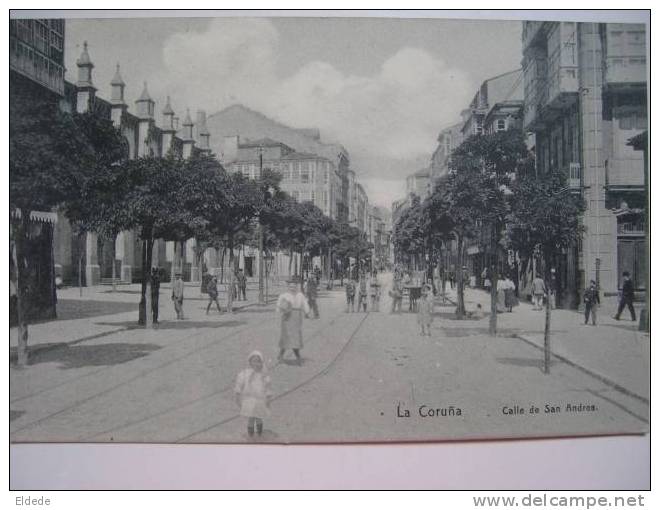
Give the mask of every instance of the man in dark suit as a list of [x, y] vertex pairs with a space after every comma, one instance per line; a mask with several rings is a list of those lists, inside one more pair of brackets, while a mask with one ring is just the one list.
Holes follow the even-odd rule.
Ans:
[[633, 304], [634, 296], [634, 291], [633, 284], [628, 271], [623, 271], [623, 277], [624, 281], [623, 285], [617, 313], [614, 317], [616, 320], [620, 320], [620, 316], [624, 308], [627, 306], [630, 312], [632, 321], [636, 321], [636, 316]]

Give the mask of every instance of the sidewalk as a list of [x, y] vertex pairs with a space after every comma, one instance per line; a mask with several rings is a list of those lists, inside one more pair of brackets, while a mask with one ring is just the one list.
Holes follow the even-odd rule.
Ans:
[[[626, 310], [618, 322], [612, 318], [616, 310], [616, 298], [605, 298], [599, 311], [596, 326], [584, 325], [584, 315], [582, 311], [554, 309], [551, 315], [551, 351], [554, 356], [598, 378], [607, 385], [615, 388], [645, 403], [649, 402], [650, 347], [650, 337], [647, 333], [638, 331], [638, 321], [632, 322]], [[505, 332], [537, 347], [542, 350], [544, 345], [545, 311], [535, 311], [530, 303], [523, 302], [511, 312], [498, 314], [497, 328], [499, 332]], [[480, 289], [466, 289], [465, 294], [466, 309], [473, 312], [479, 302], [487, 316], [482, 320], [488, 325], [490, 306], [490, 294]], [[448, 297], [452, 300], [456, 301], [456, 289], [448, 290]]]
[[[84, 287], [82, 298], [78, 288], [67, 288], [58, 290], [58, 318], [50, 321], [35, 323], [28, 326], [28, 345], [31, 353], [64, 345], [74, 345], [131, 329], [140, 329], [137, 323], [140, 297], [140, 284], [118, 285], [114, 293], [111, 286], [100, 286]], [[160, 291], [159, 316], [161, 322], [173, 322], [175, 316], [169, 296], [170, 288], [169, 284], [163, 284]], [[185, 289], [184, 313], [188, 302], [188, 311], [192, 301], [197, 309], [205, 306], [209, 295], [199, 292], [199, 283], [191, 284], [187, 283]], [[235, 312], [258, 304], [258, 289], [248, 289], [246, 302], [234, 300], [233, 307]], [[10, 328], [10, 359], [15, 361], [18, 336], [18, 327]], [[283, 286], [269, 287], [268, 304], [272, 306]], [[226, 310], [226, 298], [224, 290], [218, 298], [222, 308]], [[81, 317], [75, 317], [79, 309]], [[212, 309], [217, 315], [217, 309]], [[227, 317], [226, 311], [222, 316]]]

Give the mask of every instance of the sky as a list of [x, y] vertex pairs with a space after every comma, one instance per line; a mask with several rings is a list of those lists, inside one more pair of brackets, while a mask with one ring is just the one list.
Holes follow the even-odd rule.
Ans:
[[86, 40], [95, 67], [93, 80], [100, 96], [110, 98], [109, 84], [118, 62], [126, 85], [126, 99], [132, 109], [145, 81], [155, 102], [158, 121], [167, 95], [178, 115], [202, 109], [210, 114], [239, 102], [293, 128], [319, 127], [322, 141], [341, 143], [350, 153], [351, 166], [366, 189], [371, 203], [387, 207], [405, 194], [405, 176], [429, 165], [439, 131], [459, 120], [459, 112], [465, 108], [484, 79], [521, 67], [521, 21], [360, 18], [213, 18], [68, 19], [66, 26], [65, 55], [68, 81], [76, 81], [76, 61]]

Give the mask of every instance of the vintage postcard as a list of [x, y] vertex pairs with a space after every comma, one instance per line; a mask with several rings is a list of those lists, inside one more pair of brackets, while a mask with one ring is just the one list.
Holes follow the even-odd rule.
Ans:
[[559, 11], [555, 20], [458, 19], [399, 17], [278, 16], [148, 17], [80, 18], [69, 11], [45, 20], [18, 10], [10, 18], [10, 442], [221, 443], [331, 443], [432, 441], [647, 433], [649, 429], [649, 356], [648, 23], [630, 16], [605, 22], [572, 20]]

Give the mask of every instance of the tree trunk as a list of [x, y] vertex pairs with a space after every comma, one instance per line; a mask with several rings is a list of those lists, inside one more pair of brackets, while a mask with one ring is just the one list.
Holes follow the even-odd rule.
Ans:
[[142, 261], [141, 292], [141, 297], [139, 305], [139, 313], [138, 324], [143, 325], [147, 324], [146, 323], [146, 265], [147, 253], [146, 240], [142, 238], [142, 252], [141, 257]]
[[223, 246], [221, 258], [221, 268], [220, 283], [223, 284], [224, 282], [224, 264], [226, 252], [226, 248], [227, 247]]
[[153, 249], [154, 240], [150, 236], [147, 242], [147, 256], [146, 277], [145, 296], [146, 316], [145, 327], [149, 328], [153, 326], [152, 304], [151, 283], [151, 272]]
[[118, 236], [114, 235], [112, 239], [112, 292], [116, 292], [117, 288], [116, 283], [116, 237]]
[[301, 269], [300, 276], [300, 290], [303, 291], [303, 279], [302, 266], [303, 256], [303, 252], [301, 249], [300, 254], [300, 261], [301, 259], [300, 268]]
[[491, 313], [489, 321], [489, 336], [496, 336], [497, 332], [497, 298], [498, 294], [497, 289], [497, 284], [499, 275], [498, 272], [499, 265], [498, 261], [499, 257], [498, 243], [496, 238], [497, 226], [494, 226], [492, 234], [493, 254], [491, 269]]
[[[550, 371], [551, 344], [550, 340], [551, 314], [550, 289], [547, 289], [547, 295], [545, 305], [544, 343], [544, 373], [549, 375]], [[545, 282], [549, 281], [551, 263], [550, 262], [551, 252], [546, 250], [544, 254]]]
[[139, 307], [139, 315], [138, 324], [148, 327], [152, 324], [151, 307], [151, 293], [150, 272], [153, 247], [153, 240], [151, 231], [150, 230], [145, 239], [142, 240], [142, 273], [141, 296]]
[[544, 373], [549, 375], [550, 371], [550, 337], [551, 315], [551, 309], [549, 295], [546, 300], [545, 307], [545, 315], [544, 338]]
[[[457, 312], [456, 314], [458, 319], [463, 319], [465, 316], [464, 291], [463, 286], [463, 278], [462, 271], [458, 271], [457, 278]], [[462, 267], [463, 254], [464, 244], [463, 236], [458, 234], [457, 239], [457, 255], [458, 261], [456, 265]]]
[[17, 352], [17, 366], [22, 367], [26, 366], [28, 362], [28, 336], [27, 311], [25, 289], [25, 284], [23, 280], [24, 250], [23, 245], [28, 226], [28, 222], [30, 211], [21, 211], [22, 215], [21, 219], [17, 220], [18, 225], [11, 223], [14, 228], [13, 236], [14, 240], [12, 248], [12, 257], [14, 265], [16, 285], [16, 307], [18, 327]]
[[292, 275], [291, 269], [292, 271], [293, 255], [293, 250], [290, 250], [289, 252], [288, 275], [290, 279]]
[[78, 278], [79, 296], [81, 297], [83, 296], [82, 283], [82, 261], [83, 257], [82, 254], [79, 254], [78, 261]]

